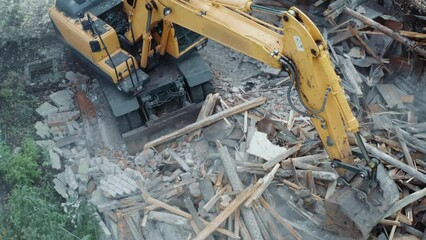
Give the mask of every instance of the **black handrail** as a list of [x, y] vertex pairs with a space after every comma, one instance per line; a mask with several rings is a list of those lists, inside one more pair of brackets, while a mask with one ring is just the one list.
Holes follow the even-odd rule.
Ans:
[[103, 46], [103, 51], [104, 49], [107, 54], [107, 55], [109, 58], [114, 69], [117, 80], [118, 81], [120, 80], [119, 77], [115, 64], [112, 59], [110, 54], [101, 36], [98, 32], [95, 25], [94, 26], [94, 22], [91, 18], [89, 14], [87, 14], [87, 17], [90, 24], [91, 24], [92, 30], [99, 38]]
[[126, 62], [126, 66], [129, 73], [130, 78], [132, 83], [132, 86], [135, 87], [134, 81], [133, 80], [132, 71], [129, 67], [128, 60], [130, 58], [127, 58], [125, 62]]

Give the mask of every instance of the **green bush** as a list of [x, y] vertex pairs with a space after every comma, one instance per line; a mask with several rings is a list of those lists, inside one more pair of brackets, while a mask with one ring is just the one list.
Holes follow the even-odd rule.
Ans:
[[2, 136], [8, 143], [17, 146], [21, 143], [24, 138], [30, 136], [34, 133], [33, 125], [36, 120], [36, 116], [33, 111], [36, 107], [37, 99], [33, 94], [28, 94], [25, 90], [25, 81], [22, 74], [14, 71], [9, 71], [6, 78], [0, 83], [0, 104], [1, 108], [0, 127], [0, 131]]
[[[55, 198], [53, 192], [47, 192], [44, 188], [26, 186], [22, 186], [14, 189], [11, 194], [7, 208], [9, 212], [7, 220], [9, 223], [9, 228], [3, 230], [4, 234], [10, 238], [15, 239], [47, 240], [66, 239], [83, 239], [88, 240], [97, 238], [97, 224], [94, 217], [92, 208], [84, 201], [74, 200], [66, 204], [67, 212], [63, 211]], [[0, 233], [0, 240], [2, 235]]]
[[41, 151], [37, 145], [33, 140], [29, 139], [25, 139], [23, 143], [21, 151], [17, 153], [13, 153], [13, 152], [9, 146], [0, 143], [0, 173], [2, 173], [3, 179], [8, 183], [14, 185], [18, 184], [23, 185], [29, 185], [41, 181], [42, 178], [41, 163], [43, 160], [43, 155]]

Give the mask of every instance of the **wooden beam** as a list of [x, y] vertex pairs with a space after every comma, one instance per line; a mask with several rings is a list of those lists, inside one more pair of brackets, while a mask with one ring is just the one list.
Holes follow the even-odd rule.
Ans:
[[404, 37], [387, 27], [380, 24], [373, 20], [362, 15], [347, 7], [345, 7], [344, 12], [349, 15], [359, 20], [365, 24], [369, 25], [384, 33], [399, 42], [407, 46], [409, 50], [411, 50], [417, 53], [418, 54], [426, 57], [426, 50], [421, 47], [414, 41], [410, 40], [405, 37]]
[[246, 189], [237, 196], [227, 207], [202, 230], [200, 232], [193, 240], [202, 240], [206, 238], [218, 228], [236, 209], [249, 197], [260, 187], [260, 183], [258, 181], [253, 187], [249, 188]]
[[294, 238], [299, 240], [302, 239], [302, 238], [298, 232], [289, 224], [287, 220], [277, 213], [276, 210], [271, 207], [266, 201], [266, 200], [261, 197], [259, 200], [260, 204], [272, 215], [275, 219], [287, 229]]
[[410, 175], [423, 182], [424, 183], [426, 183], [426, 175], [420, 172], [406, 164], [381, 151], [378, 149], [365, 142], [364, 143], [367, 150], [367, 151], [376, 156], [380, 159], [404, 171]]
[[167, 134], [148, 143], [143, 146], [145, 150], [156, 146], [173, 140], [183, 135], [204, 127], [212, 124], [224, 118], [243, 112], [260, 105], [264, 104], [266, 101], [266, 97], [261, 97], [250, 101], [245, 102], [241, 104], [228, 109], [210, 116], [200, 121], [196, 122], [174, 132]]
[[262, 165], [263, 170], [267, 170], [273, 167], [278, 163], [286, 159], [298, 151], [299, 151], [302, 145], [302, 144], [299, 143], [289, 149], [281, 155], [272, 160], [267, 162]]

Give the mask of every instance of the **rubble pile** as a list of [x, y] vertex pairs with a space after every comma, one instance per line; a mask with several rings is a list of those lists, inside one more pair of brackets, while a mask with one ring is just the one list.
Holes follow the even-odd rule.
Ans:
[[[82, 196], [87, 197], [97, 210], [97, 218], [105, 239], [341, 239], [338, 235], [323, 228], [326, 217], [323, 206], [336, 190], [338, 177], [310, 119], [300, 115], [289, 107], [285, 95], [291, 82], [285, 72], [269, 68], [243, 56], [232, 71], [244, 70], [241, 63], [252, 64], [259, 68], [257, 73], [245, 76], [236, 84], [229, 84], [230, 80], [217, 83], [220, 94], [208, 95], [196, 123], [147, 143], [144, 151], [135, 156], [119, 153], [97, 151], [89, 153], [82, 121], [96, 113], [82, 110], [75, 105], [74, 98], [82, 100], [72, 90], [62, 90], [54, 93], [35, 111], [45, 119], [35, 124], [40, 139], [37, 143], [48, 151], [52, 168], [59, 172], [54, 181], [56, 191], [69, 202]], [[360, 131], [370, 156], [379, 158], [399, 188], [400, 198], [369, 235], [373, 239], [421, 239], [425, 237], [426, 153], [425, 94], [426, 78], [422, 45], [425, 39], [419, 27], [425, 17], [415, 14], [385, 15], [389, 6], [365, 1], [320, 1], [313, 4], [296, 5], [319, 23], [320, 29], [327, 40], [333, 62], [361, 125]], [[349, 138], [353, 152], [360, 152], [351, 134]], [[287, 1], [273, 1], [275, 6], [293, 5]], [[77, 74], [68, 74], [71, 82]], [[297, 100], [294, 90], [292, 97]]]

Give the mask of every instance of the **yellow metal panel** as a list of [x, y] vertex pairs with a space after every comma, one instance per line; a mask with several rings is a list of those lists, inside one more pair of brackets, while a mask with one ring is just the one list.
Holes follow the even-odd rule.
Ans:
[[316, 114], [325, 121], [327, 127], [323, 128], [321, 120], [314, 118], [311, 118], [327, 151], [331, 159], [337, 159], [350, 164], [353, 163], [353, 159], [346, 132], [345, 125], [352, 131], [358, 131], [358, 123], [352, 113], [339, 82], [341, 81], [336, 74], [332, 65], [328, 52], [325, 48], [326, 44], [324, 39], [311, 21], [298, 10], [294, 8], [296, 18], [303, 19], [303, 24], [294, 17], [288, 13], [285, 14], [283, 24], [284, 27], [283, 44], [280, 50], [283, 54], [294, 62], [298, 69], [298, 73], [300, 77], [302, 98], [303, 102], [310, 108], [314, 110], [320, 109], [325, 97], [327, 87], [332, 89], [329, 95], [323, 112]]

